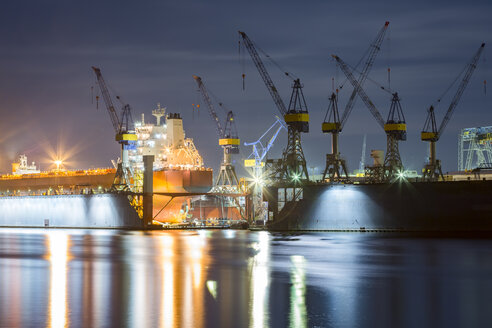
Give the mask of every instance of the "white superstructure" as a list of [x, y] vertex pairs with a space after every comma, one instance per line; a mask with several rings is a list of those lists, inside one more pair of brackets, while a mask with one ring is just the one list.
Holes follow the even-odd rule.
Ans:
[[34, 174], [40, 173], [40, 169], [39, 171], [33, 161], [31, 165], [28, 165], [27, 158], [28, 157], [24, 154], [19, 156], [19, 161], [14, 163], [12, 163], [12, 173], [13, 175]]
[[138, 138], [135, 149], [129, 150], [129, 156], [130, 166], [135, 170], [143, 170], [143, 155], [154, 155], [154, 170], [171, 169], [186, 169], [191, 170], [203, 168], [203, 160], [194, 146], [193, 139], [185, 137], [182, 119], [178, 113], [168, 113], [166, 116], [166, 108], [162, 108], [158, 103], [158, 108], [153, 110], [152, 114], [156, 119], [156, 124], [152, 123], [146, 123], [143, 114], [140, 122], [135, 122], [135, 132]]

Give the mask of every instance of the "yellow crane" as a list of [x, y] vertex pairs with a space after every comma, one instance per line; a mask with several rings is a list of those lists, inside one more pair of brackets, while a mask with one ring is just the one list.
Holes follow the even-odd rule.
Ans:
[[[113, 191], [128, 191], [131, 185], [131, 180], [132, 176], [129, 164], [128, 151], [134, 144], [137, 140], [137, 135], [131, 129], [131, 124], [133, 124], [131, 113], [131, 108], [129, 104], [124, 104], [121, 110], [121, 114], [119, 117], [116, 110], [100, 69], [96, 67], [92, 66], [92, 68], [95, 74], [109, 115], [115, 132], [115, 140], [121, 145], [121, 158], [117, 165], [117, 169], [113, 183], [112, 188]], [[121, 100], [118, 96], [117, 99]]]
[[197, 84], [203, 99], [206, 104], [212, 119], [215, 123], [219, 140], [219, 144], [223, 149], [223, 160], [221, 164], [219, 173], [216, 180], [214, 188], [218, 191], [222, 192], [227, 191], [239, 191], [239, 182], [235, 170], [231, 160], [231, 154], [238, 154], [240, 142], [235, 124], [233, 112], [228, 110], [224, 125], [222, 125], [211, 100], [208, 92], [200, 76], [192, 75]]

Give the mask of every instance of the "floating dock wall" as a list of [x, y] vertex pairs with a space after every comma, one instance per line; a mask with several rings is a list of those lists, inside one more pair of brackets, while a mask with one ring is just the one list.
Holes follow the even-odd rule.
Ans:
[[24, 196], [0, 197], [0, 226], [5, 227], [44, 227], [67, 228], [108, 228], [141, 229], [143, 225], [142, 221], [138, 216], [135, 210], [130, 204], [126, 195], [122, 194], [99, 194], [95, 195], [71, 195], [49, 196]]
[[[304, 187], [301, 201], [287, 202], [279, 212], [274, 214], [274, 219], [268, 224], [271, 230], [303, 231], [330, 230], [356, 230], [431, 231], [492, 231], [492, 181], [437, 182], [425, 182], [411, 183], [404, 181], [395, 183], [366, 185], [336, 184], [314, 185]], [[279, 194], [275, 188], [270, 188], [265, 195], [274, 195], [268, 200], [271, 211], [278, 205], [274, 197]]]

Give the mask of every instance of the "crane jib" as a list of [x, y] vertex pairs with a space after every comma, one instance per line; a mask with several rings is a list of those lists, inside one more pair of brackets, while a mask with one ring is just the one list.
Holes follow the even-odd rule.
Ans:
[[[380, 51], [381, 45], [384, 39], [385, 34], [389, 24], [389, 21], [386, 21], [383, 27], [379, 32], [376, 38], [369, 48], [369, 52], [367, 60], [362, 70], [358, 80], [359, 85], [362, 87], [373, 65], [379, 51]], [[357, 92], [355, 87], [347, 103], [344, 111], [342, 115], [340, 131], [345, 124], [355, 104]]]
[[116, 135], [116, 141], [119, 141], [121, 143], [128, 143], [128, 141], [132, 141], [136, 140], [136, 136], [133, 138], [131, 133], [127, 133], [130, 128], [130, 123], [133, 123], [131, 116], [131, 109], [128, 104], [124, 106], [121, 118], [118, 115], [113, 104], [109, 91], [103, 77], [100, 69], [96, 67], [92, 66], [93, 71], [95, 72], [98, 83], [100, 89]]
[[279, 94], [272, 80], [261, 59], [253, 43], [249, 38], [244, 32], [238, 31], [244, 42], [243, 43], [250, 55], [260, 75], [263, 80], [277, 107], [279, 111], [282, 115], [286, 115], [287, 111], [285, 104]]
[[446, 114], [437, 132], [437, 138], [439, 138], [446, 126], [450, 120], [454, 110], [456, 107], [460, 99], [470, 80], [472, 75], [476, 68], [479, 59], [484, 49], [485, 43], [482, 43], [478, 50], [470, 62], [468, 63], [467, 68], [462, 81], [458, 88], [457, 92], [453, 98]]

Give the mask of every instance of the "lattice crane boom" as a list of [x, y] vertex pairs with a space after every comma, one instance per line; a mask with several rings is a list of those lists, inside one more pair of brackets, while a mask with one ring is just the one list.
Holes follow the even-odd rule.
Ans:
[[384, 129], [385, 122], [383, 118], [373, 103], [365, 92], [362, 88], [358, 81], [356, 80], [348, 66], [341, 58], [335, 55], [331, 55], [337, 62], [344, 73], [354, 88], [354, 91], [359, 94], [359, 95], [379, 125]]
[[209, 95], [207, 90], [200, 76], [193, 75], [193, 77], [197, 84], [200, 92], [204, 101], [206, 104], [210, 115], [213, 121], [215, 122], [218, 136], [219, 138], [223, 138], [224, 136], [224, 129], [223, 129], [219, 119]]
[[105, 103], [114, 129], [116, 134], [121, 133], [120, 128], [121, 124], [113, 103], [108, 89], [101, 72], [99, 68], [92, 66], [92, 68], [94, 71]]
[[457, 91], [452, 100], [447, 111], [445, 116], [442, 121], [436, 136], [436, 141], [439, 140], [440, 136], [443, 132], [449, 122], [456, 107], [463, 93], [466, 88], [475, 69], [478, 61], [484, 49], [485, 43], [482, 43], [480, 47], [472, 59], [467, 65], [467, 67], [463, 79], [460, 84]]
[[283, 116], [287, 114], [287, 108], [285, 104], [279, 94], [277, 89], [274, 84], [259, 55], [253, 43], [249, 38], [244, 32], [238, 31], [238, 32], [242, 38], [244, 45], [248, 51], [266, 86], [272, 97], [281, 115]]
[[[245, 146], [253, 146], [253, 150], [251, 154], [248, 159], [254, 156], [256, 161], [256, 165], [261, 166], [261, 162], [266, 156], [269, 150], [270, 150], [280, 131], [283, 129], [287, 130], [287, 126], [280, 118], [276, 117], [276, 121], [261, 135], [257, 141], [249, 143], [244, 143]], [[272, 135], [268, 140], [265, 146], [262, 140], [271, 132], [269, 131], [274, 131]]]
[[[369, 49], [369, 53], [365, 65], [362, 70], [358, 80], [359, 85], [362, 87], [373, 65], [382, 43], [384, 39], [385, 34], [389, 25], [389, 21], [386, 21], [384, 25], [377, 35], [375, 39], [371, 44]], [[340, 131], [342, 130], [354, 106], [356, 99], [357, 92], [355, 87], [345, 107], [340, 123]]]

